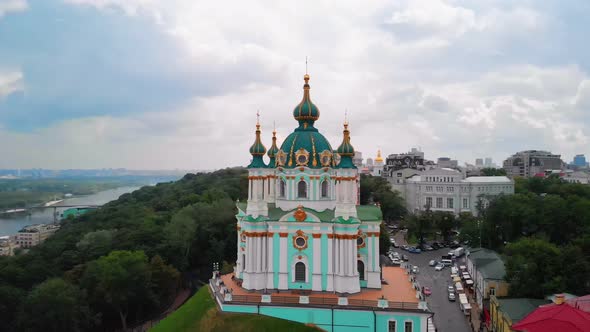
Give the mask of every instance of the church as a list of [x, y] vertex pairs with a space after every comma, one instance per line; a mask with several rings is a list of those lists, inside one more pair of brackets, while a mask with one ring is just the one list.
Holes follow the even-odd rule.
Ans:
[[[382, 216], [379, 206], [359, 206], [360, 177], [357, 167], [353, 163], [354, 150], [347, 121], [343, 125], [342, 141], [336, 150], [315, 126], [320, 117], [320, 111], [310, 98], [309, 75], [305, 74], [302, 100], [293, 110], [296, 127], [279, 146], [273, 130], [272, 143], [268, 151], [262, 142], [260, 124], [256, 123], [255, 140], [249, 151], [253, 158], [248, 167], [249, 193], [247, 203], [238, 203], [237, 227], [238, 247], [235, 275], [242, 280], [242, 287], [248, 290], [264, 290], [269, 289], [322, 291], [353, 294], [360, 292], [361, 288], [381, 288], [381, 274], [379, 260], [379, 233]], [[266, 154], [268, 162], [263, 161]]]

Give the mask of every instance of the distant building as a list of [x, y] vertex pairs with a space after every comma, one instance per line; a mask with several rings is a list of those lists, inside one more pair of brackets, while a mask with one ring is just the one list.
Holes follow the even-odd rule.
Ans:
[[[383, 175], [384, 167], [384, 161], [381, 155], [381, 150], [379, 149], [377, 153], [377, 157], [374, 160], [372, 167], [372, 175], [375, 176], [381, 176]], [[370, 158], [366, 160], [368, 164]]]
[[433, 163], [425, 161], [423, 152], [416, 149], [417, 148], [412, 148], [410, 152], [406, 153], [396, 154], [390, 154], [386, 159], [384, 170], [384, 176], [393, 177], [393, 173], [398, 170], [402, 169], [407, 168], [418, 170], [422, 170], [426, 169], [427, 164], [433, 165]]
[[562, 179], [567, 182], [572, 183], [586, 184], [590, 184], [590, 174], [585, 172], [579, 171], [575, 171], [573, 172], [567, 172], [563, 174]]
[[489, 300], [490, 296], [504, 297], [508, 295], [509, 284], [505, 280], [506, 271], [504, 263], [502, 259], [495, 251], [483, 248], [471, 249], [467, 256], [466, 263], [468, 272], [474, 281], [474, 296], [479, 308], [483, 308], [484, 301]]
[[15, 249], [20, 248], [19, 244], [17, 244], [14, 237], [8, 236], [0, 236], [0, 256], [13, 256], [14, 254]]
[[560, 155], [556, 155], [546, 151], [534, 150], [525, 150], [517, 153], [506, 159], [503, 163], [503, 167], [509, 177], [532, 177], [538, 174], [543, 174], [547, 171], [557, 170], [561, 170], [565, 167]]
[[437, 167], [440, 168], [458, 168], [458, 162], [457, 160], [453, 160], [448, 157], [439, 157], [437, 161]]
[[70, 208], [63, 211], [60, 216], [61, 219], [67, 219], [71, 217], [77, 217], [88, 212], [96, 209], [97, 208], [89, 207], [77, 207], [73, 208]]
[[37, 245], [45, 241], [48, 237], [52, 235], [58, 230], [59, 230], [60, 226], [55, 224], [38, 224], [36, 225], [32, 225], [26, 226], [22, 229], [16, 234], [16, 241], [21, 247], [26, 248], [32, 247]]
[[492, 160], [492, 158], [488, 157], [485, 158], [484, 166], [487, 168], [493, 167], [494, 166]]
[[514, 182], [505, 176], [478, 176], [463, 178], [463, 174], [458, 170], [447, 168], [438, 168], [421, 172], [421, 174], [412, 176], [405, 181], [405, 186], [400, 186], [404, 191], [404, 195], [408, 211], [413, 212], [425, 211], [427, 205], [433, 211], [446, 211], [458, 214], [462, 212], [470, 212], [474, 215], [478, 215], [478, 204], [482, 204], [485, 208], [489, 202], [490, 197], [502, 194], [509, 195], [514, 194]]
[[481, 168], [485, 167], [484, 166], [484, 163], [482, 158], [479, 158], [475, 159], [475, 166]]
[[577, 167], [587, 167], [587, 163], [586, 160], [585, 155], [581, 154], [579, 154], [574, 157], [573, 162], [572, 164]]

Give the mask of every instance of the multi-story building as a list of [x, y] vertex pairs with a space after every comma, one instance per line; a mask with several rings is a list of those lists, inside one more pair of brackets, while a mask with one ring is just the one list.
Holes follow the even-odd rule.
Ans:
[[21, 247], [26, 248], [32, 247], [37, 245], [45, 241], [48, 237], [52, 235], [58, 230], [59, 230], [60, 226], [55, 224], [38, 224], [36, 225], [32, 225], [26, 226], [22, 229], [16, 234], [16, 241]]
[[540, 306], [552, 303], [548, 300], [527, 298], [498, 298], [492, 295], [490, 298], [490, 330], [500, 332], [512, 332], [512, 325], [517, 323], [530, 313]]
[[536, 150], [525, 150], [517, 153], [506, 159], [503, 163], [503, 167], [509, 177], [530, 177], [553, 170], [562, 170], [564, 167], [564, 163], [561, 159], [561, 155], [556, 155], [546, 151]]
[[475, 159], [475, 166], [479, 168], [483, 168], [484, 167], [484, 163], [482, 158], [479, 158]]
[[353, 163], [357, 168], [361, 168], [363, 165], [363, 161], [362, 152], [358, 151], [355, 151], [355, 153], [352, 159]]
[[486, 207], [491, 197], [502, 194], [509, 195], [514, 193], [514, 182], [505, 176], [478, 176], [463, 178], [463, 174], [458, 170], [447, 168], [438, 168], [425, 171], [418, 175], [415, 175], [407, 179], [405, 185], [398, 187], [404, 191], [404, 195], [408, 211], [413, 212], [417, 212], [425, 210], [427, 206], [434, 211], [446, 211], [455, 213], [470, 212], [477, 216], [479, 203]]
[[575, 172], [568, 171], [570, 172], [565, 172], [561, 178], [565, 181], [570, 183], [589, 184], [590, 184], [590, 174], [586, 172], [578, 171], [573, 171]]
[[16, 249], [20, 247], [16, 242], [14, 237], [8, 236], [0, 236], [0, 256], [10, 256], [14, 255], [15, 248]]
[[437, 167], [440, 168], [458, 168], [458, 161], [456, 160], [452, 160], [451, 158], [447, 157], [439, 157], [437, 161]]
[[428, 164], [432, 164], [434, 163], [425, 161], [424, 156], [424, 152], [420, 151], [413, 147], [410, 152], [406, 153], [396, 154], [390, 154], [386, 159], [384, 167], [384, 176], [389, 177], [394, 177], [394, 172], [398, 170], [408, 168], [418, 170], [424, 170]]
[[573, 160], [573, 165], [580, 167], [586, 167], [587, 165], [586, 159], [584, 154], [579, 154], [575, 156]]
[[488, 167], [493, 167], [494, 165], [492, 161], [492, 158], [488, 157], [485, 158], [484, 166], [490, 168]]

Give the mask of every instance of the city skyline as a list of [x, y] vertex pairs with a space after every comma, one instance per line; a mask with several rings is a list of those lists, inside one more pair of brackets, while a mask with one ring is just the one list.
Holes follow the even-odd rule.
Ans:
[[494, 1], [471, 3], [463, 1], [420, 1], [344, 3], [334, 6], [327, 2], [302, 2], [287, 4], [176, 1], [102, 0], [10, 0], [0, 3], [0, 154], [0, 168], [99, 168], [160, 169], [212, 169], [248, 164], [248, 156], [243, 153], [253, 143], [257, 110], [261, 115], [263, 143], [269, 148], [275, 123], [280, 143], [295, 126], [290, 112], [301, 99], [302, 76], [305, 72], [305, 57], [309, 58], [311, 97], [322, 113], [317, 125], [333, 146], [340, 141], [345, 110], [348, 110], [352, 143], [366, 158], [374, 156], [380, 147], [384, 155], [405, 152], [418, 145], [434, 159], [445, 156], [472, 164], [477, 157], [491, 157], [497, 164], [519, 150], [538, 149], [560, 154], [569, 163], [576, 154], [586, 154], [590, 129], [586, 111], [590, 106], [590, 51], [584, 36], [585, 17], [590, 13], [590, 5], [583, 1], [545, 3]]

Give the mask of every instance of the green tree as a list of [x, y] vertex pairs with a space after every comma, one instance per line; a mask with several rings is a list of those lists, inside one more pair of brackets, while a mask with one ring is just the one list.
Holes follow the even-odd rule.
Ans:
[[152, 290], [158, 300], [159, 307], [166, 304], [172, 299], [173, 299], [180, 285], [180, 273], [173, 266], [166, 264], [162, 258], [158, 255], [151, 258], [149, 265], [150, 277], [150, 282]]
[[561, 251], [558, 247], [545, 240], [536, 238], [522, 238], [516, 242], [508, 244], [504, 250], [508, 258], [506, 262], [506, 278], [510, 283], [510, 295], [516, 297], [528, 297], [541, 298], [545, 295], [564, 290], [563, 273], [560, 262]]
[[77, 248], [83, 256], [87, 259], [93, 259], [107, 254], [112, 250], [114, 235], [114, 230], [99, 230], [92, 232], [86, 233], [82, 238], [76, 245]]
[[3, 325], [3, 329], [7, 331], [15, 330], [16, 323], [14, 319], [17, 315], [18, 310], [22, 302], [26, 296], [26, 292], [19, 288], [8, 285], [0, 285], [0, 321]]
[[433, 212], [433, 221], [434, 227], [440, 231], [443, 237], [444, 241], [448, 241], [450, 236], [451, 231], [456, 224], [455, 215], [450, 212], [439, 211]]
[[141, 309], [144, 304], [153, 304], [154, 296], [151, 286], [151, 272], [147, 262], [147, 258], [142, 251], [114, 251], [109, 254], [89, 263], [86, 271], [81, 281], [81, 285], [88, 290], [91, 302], [98, 306], [105, 305], [113, 309], [119, 316], [123, 330], [127, 330], [127, 317], [130, 312], [135, 312]]
[[390, 250], [391, 246], [391, 240], [390, 242], [389, 234], [386, 228], [384, 223], [380, 223], [379, 244], [379, 250], [381, 255], [386, 255], [389, 250]]
[[26, 298], [23, 304], [22, 309], [19, 315], [19, 329], [29, 331], [54, 331], [58, 332], [79, 331], [84, 331], [90, 328], [96, 322], [96, 318], [91, 314], [83, 292], [76, 286], [68, 283], [62, 279], [54, 278], [46, 281], [36, 286]]
[[485, 176], [505, 176], [507, 175], [505, 170], [502, 168], [482, 168], [481, 171], [482, 175]]

